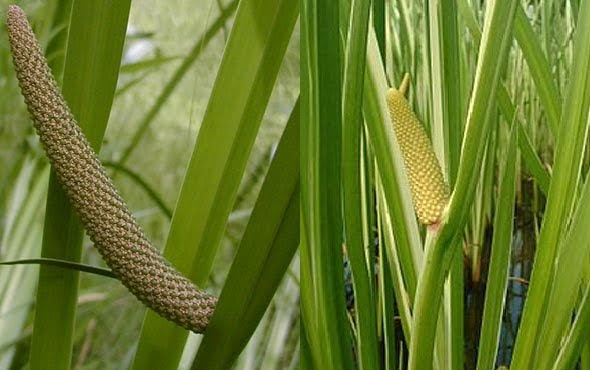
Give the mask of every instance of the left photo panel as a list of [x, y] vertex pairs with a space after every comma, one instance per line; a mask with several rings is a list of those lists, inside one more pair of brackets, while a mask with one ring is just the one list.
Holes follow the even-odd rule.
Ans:
[[300, 275], [299, 271], [300, 197], [299, 0], [229, 0], [190, 4], [183, 1], [157, 2], [57, 0], [0, 2], [3, 26], [0, 30], [0, 79], [3, 83], [0, 107], [0, 335], [0, 368], [59, 369], [247, 369], [299, 367]]

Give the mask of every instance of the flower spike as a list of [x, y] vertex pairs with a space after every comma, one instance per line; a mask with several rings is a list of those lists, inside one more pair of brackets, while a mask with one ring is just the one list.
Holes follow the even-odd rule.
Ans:
[[425, 130], [414, 114], [404, 95], [408, 87], [409, 76], [407, 73], [398, 90], [394, 88], [388, 89], [387, 100], [396, 137], [402, 152], [416, 214], [421, 223], [431, 225], [439, 222], [444, 209], [448, 201], [449, 190], [442, 173], [441, 168]]

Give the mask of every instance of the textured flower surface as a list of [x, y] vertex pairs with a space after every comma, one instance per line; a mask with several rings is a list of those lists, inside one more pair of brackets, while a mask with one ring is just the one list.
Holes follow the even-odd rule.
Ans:
[[90, 238], [117, 278], [144, 304], [162, 316], [189, 330], [200, 333], [205, 331], [216, 304], [217, 298], [201, 290], [172, 267], [146, 237], [113, 184], [68, 107], [53, 77], [23, 10], [17, 6], [10, 5], [7, 14], [7, 26], [13, 61], [20, 86], [35, 127], [49, 159], [71, 203], [76, 210]]
[[449, 195], [448, 187], [444, 180], [440, 165], [436, 157], [431, 144], [422, 125], [418, 120], [401, 91], [391, 88], [387, 95], [387, 99], [396, 137], [402, 152], [416, 213], [421, 223], [428, 225], [438, 222], [447, 203]]

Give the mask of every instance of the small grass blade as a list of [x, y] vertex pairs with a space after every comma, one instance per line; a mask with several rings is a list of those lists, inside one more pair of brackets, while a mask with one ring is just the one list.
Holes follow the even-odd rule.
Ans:
[[1, 261], [0, 265], [10, 266], [8, 265], [30, 265], [32, 264], [37, 265], [54, 266], [62, 268], [81, 272], [85, 272], [110, 278], [116, 278], [114, 274], [110, 270], [98, 267], [80, 263], [76, 263], [68, 261], [49, 258], [33, 258], [29, 259], [23, 259], [7, 261]]

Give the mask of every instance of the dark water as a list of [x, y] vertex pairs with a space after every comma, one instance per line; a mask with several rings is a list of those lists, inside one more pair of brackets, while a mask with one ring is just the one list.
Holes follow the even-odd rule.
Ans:
[[[507, 288], [496, 366], [509, 366], [525, 299], [534, 259], [536, 241], [535, 230], [535, 221], [540, 228], [541, 214], [536, 210], [542, 207], [544, 200], [539, 198], [540, 206], [535, 206], [536, 202], [531, 183], [526, 181], [521, 184], [522, 191], [515, 207], [515, 215], [514, 232], [511, 247], [511, 263], [509, 271], [509, 280]], [[486, 230], [485, 245], [483, 249], [481, 264], [482, 270], [480, 282], [466, 281], [465, 292], [465, 340], [466, 344], [465, 353], [465, 369], [475, 369], [485, 293], [485, 286], [487, 278], [492, 231], [491, 226]], [[465, 273], [466, 278], [470, 278], [470, 273]]]

